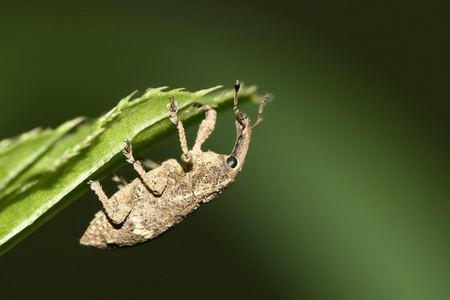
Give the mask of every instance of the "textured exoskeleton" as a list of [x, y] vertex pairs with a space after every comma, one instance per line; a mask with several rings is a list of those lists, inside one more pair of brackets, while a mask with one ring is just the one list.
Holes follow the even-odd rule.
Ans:
[[262, 111], [270, 95], [266, 94], [260, 106], [257, 122], [253, 126], [247, 115], [239, 111], [237, 107], [240, 84], [237, 80], [235, 86], [234, 109], [236, 116], [236, 122], [237, 137], [235, 145], [230, 155], [219, 154], [209, 151], [203, 152], [200, 147], [214, 129], [216, 118], [216, 111], [207, 105], [200, 106], [206, 111], [206, 117], [200, 125], [195, 144], [192, 150], [188, 150], [184, 128], [182, 122], [177, 119], [178, 106], [175, 100], [171, 98], [168, 108], [171, 115], [170, 119], [177, 126], [181, 143], [183, 167], [176, 159], [169, 159], [153, 170], [146, 172], [141, 163], [133, 158], [131, 143], [127, 140], [123, 152], [128, 162], [132, 164], [140, 176], [116, 192], [112, 197], [108, 198], [98, 181], [89, 181], [91, 189], [96, 193], [103, 205], [104, 209], [98, 212], [81, 239], [81, 244], [103, 248], [122, 246], [129, 246], [144, 242], [157, 236], [178, 223], [186, 216], [198, 208], [201, 203], [206, 203], [216, 197], [234, 182], [237, 175], [241, 170], [250, 144], [252, 129], [262, 122]]

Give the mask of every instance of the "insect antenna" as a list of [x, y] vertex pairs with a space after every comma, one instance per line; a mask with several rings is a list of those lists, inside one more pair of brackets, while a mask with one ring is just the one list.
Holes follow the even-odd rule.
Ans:
[[235, 88], [234, 97], [234, 105], [233, 109], [237, 117], [238, 122], [242, 125], [244, 126], [244, 124], [242, 124], [241, 117], [241, 113], [237, 107], [238, 103], [238, 99], [240, 87], [240, 83], [239, 80], [236, 80], [234, 88]]
[[256, 127], [258, 125], [263, 121], [263, 117], [262, 116], [264, 108], [270, 98], [270, 94], [268, 93], [267, 92], [264, 96], [259, 108], [258, 114], [258, 118], [254, 125], [253, 124], [252, 129]]

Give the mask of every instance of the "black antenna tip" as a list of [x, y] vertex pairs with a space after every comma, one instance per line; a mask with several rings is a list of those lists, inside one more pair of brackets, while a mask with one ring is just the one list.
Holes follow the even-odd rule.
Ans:
[[235, 84], [234, 88], [235, 86], [235, 91], [239, 91], [240, 87], [240, 83], [239, 80], [236, 80]]

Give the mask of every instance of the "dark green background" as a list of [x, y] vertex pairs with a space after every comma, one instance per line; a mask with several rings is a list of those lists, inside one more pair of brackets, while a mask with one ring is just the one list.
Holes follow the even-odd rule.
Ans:
[[[101, 251], [80, 246], [77, 242], [100, 205], [93, 193], [86, 194], [10, 251], [0, 258], [0, 299], [26, 299], [38, 297], [76, 299], [135, 297], [154, 299], [179, 297], [205, 299], [448, 299], [450, 295], [450, 262], [449, 131], [450, 27], [448, 3], [399, 1], [232, 1], [25, 1], [0, 4], [0, 139], [10, 137], [38, 126], [54, 127], [67, 120], [82, 115], [95, 117], [108, 110], [133, 90], [159, 86], [184, 87], [191, 91], [222, 84], [230, 89], [235, 79], [260, 86], [260, 92], [271, 91], [276, 97], [267, 107], [263, 124], [256, 129], [247, 162], [235, 185], [167, 234], [143, 246], [115, 251]], [[228, 153], [233, 148], [235, 131], [232, 111], [219, 115], [218, 129], [205, 146], [217, 152]], [[178, 139], [174, 136], [148, 153], [150, 158], [159, 161], [180, 155]], [[257, 107], [249, 105], [242, 108], [255, 118]], [[189, 137], [192, 145], [196, 128], [191, 128]]]

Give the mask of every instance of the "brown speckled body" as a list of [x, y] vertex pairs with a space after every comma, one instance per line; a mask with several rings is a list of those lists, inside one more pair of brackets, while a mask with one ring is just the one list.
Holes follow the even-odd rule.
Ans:
[[134, 245], [152, 239], [183, 220], [188, 215], [200, 206], [216, 197], [234, 182], [237, 175], [241, 170], [248, 150], [252, 129], [262, 121], [262, 110], [268, 98], [268, 94], [264, 99], [261, 105], [257, 122], [252, 126], [249, 118], [237, 109], [237, 96], [240, 82], [236, 82], [235, 104], [234, 108], [236, 115], [237, 140], [231, 155], [217, 154], [211, 151], [201, 152], [201, 145], [209, 136], [214, 128], [217, 113], [207, 105], [201, 106], [208, 114], [200, 126], [196, 142], [192, 150], [188, 150], [183, 125], [176, 117], [178, 109], [176, 102], [172, 99], [168, 107], [171, 114], [171, 120], [178, 128], [185, 166], [183, 167], [174, 159], [169, 159], [153, 170], [145, 172], [140, 162], [134, 160], [129, 140], [124, 150], [127, 161], [133, 164], [140, 177], [125, 186], [115, 193], [112, 197], [108, 198], [97, 181], [89, 181], [91, 189], [95, 191], [105, 208], [97, 213], [81, 239], [81, 244], [102, 248], [109, 248]]

